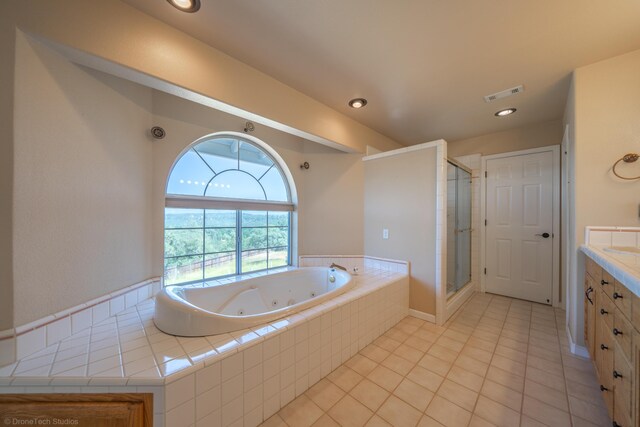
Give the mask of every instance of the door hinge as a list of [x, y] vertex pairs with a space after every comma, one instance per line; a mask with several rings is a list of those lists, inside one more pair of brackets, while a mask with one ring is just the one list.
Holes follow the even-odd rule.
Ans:
[[486, 276], [487, 272], [487, 270], [485, 267], [484, 269], [484, 273]]
[[485, 179], [488, 175], [488, 173], [486, 170], [485, 173]]
[[484, 225], [487, 226], [487, 221], [485, 218], [484, 223]]

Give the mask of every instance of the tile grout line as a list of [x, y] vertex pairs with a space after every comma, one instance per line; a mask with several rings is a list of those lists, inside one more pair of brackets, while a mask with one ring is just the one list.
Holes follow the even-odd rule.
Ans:
[[[443, 383], [447, 380], [447, 376], [454, 366], [456, 362], [462, 353], [462, 349], [456, 357], [452, 362], [450, 367], [443, 379], [443, 380], [434, 393], [434, 397], [438, 396], [437, 392], [441, 389]], [[480, 316], [480, 320], [488, 308], [490, 304], [493, 299], [493, 296], [491, 296]], [[469, 411], [471, 414], [470, 422], [473, 416], [476, 404], [480, 394], [480, 389], [477, 393], [478, 395], [474, 404], [472, 411]], [[467, 303], [466, 303], [457, 311], [459, 312], [451, 322], [455, 321], [462, 313], [462, 309], [466, 307]], [[470, 338], [477, 329], [477, 325], [473, 329], [471, 333], [463, 345], [463, 350]], [[444, 396], [439, 396], [442, 398], [455, 405], [456, 406], [466, 410], [454, 402], [452, 402]], [[472, 391], [474, 391], [465, 386], [454, 381], [451, 381]], [[431, 401], [424, 412], [424, 416], [428, 416], [426, 413], [431, 403]], [[448, 321], [444, 324], [449, 323]], [[484, 384], [484, 377], [483, 382]], [[493, 352], [492, 355], [493, 358]]]
[[[474, 414], [483, 420], [485, 419], [476, 414], [476, 410], [477, 406], [479, 400], [482, 395], [482, 390], [486, 381], [488, 372], [492, 365], [491, 364], [496, 353], [496, 350], [505, 325], [509, 310], [510, 310], [512, 305], [512, 301], [509, 301], [509, 305], [506, 312], [502, 325], [498, 334], [498, 341], [496, 341], [494, 349], [490, 360], [488, 364], [487, 372], [483, 378], [482, 384], [478, 392], [478, 396], [474, 405], [472, 413], [472, 418]], [[494, 300], [495, 296], [492, 297], [483, 313], [483, 316], [493, 300]], [[494, 400], [487, 397], [487, 399], [494, 401]], [[486, 420], [485, 421], [490, 422]]]
[[[398, 330], [408, 335], [401, 341], [393, 337], [386, 336], [386, 338], [393, 340], [400, 343], [393, 351], [389, 351], [384, 348], [380, 347], [389, 353], [389, 354], [378, 363], [374, 360], [370, 359], [359, 351], [356, 354], [376, 364], [376, 367], [381, 366], [392, 371], [396, 374], [400, 375], [399, 373], [381, 364], [393, 354], [405, 361], [410, 362], [412, 367], [409, 372], [415, 368], [422, 359], [435, 344], [437, 344], [441, 337], [449, 330], [456, 320], [458, 320], [462, 314], [462, 310], [460, 310], [458, 314], [452, 319], [447, 322], [442, 326], [446, 329], [439, 333], [435, 341], [431, 342], [427, 350], [417, 349], [404, 343], [413, 336], [422, 327], [419, 327], [409, 334], [402, 330]], [[365, 375], [361, 375], [361, 378], [356, 382], [354, 386], [350, 388], [348, 392], [344, 392], [345, 396], [342, 396], [338, 401], [325, 411], [320, 408], [324, 414], [321, 417], [325, 414], [331, 419], [335, 421], [328, 413], [331, 409], [344, 399], [346, 395], [355, 400], [366, 408], [372, 412], [372, 413], [367, 420], [368, 423], [374, 416], [378, 416], [378, 412], [390, 398], [393, 395], [404, 403], [420, 412], [418, 409], [395, 394], [394, 393], [405, 379], [412, 381], [406, 375], [402, 375], [402, 380], [391, 390], [384, 389], [389, 394], [378, 407], [374, 412], [369, 407], [365, 405], [352, 395], [351, 392], [368, 377]], [[523, 381], [526, 383], [526, 375], [528, 367], [528, 362], [529, 352], [531, 348], [531, 333], [533, 329], [533, 321], [534, 315], [533, 304], [528, 304], [529, 309], [527, 314], [529, 323], [528, 327], [526, 359]], [[418, 361], [413, 362], [395, 353], [395, 352], [401, 345], [406, 345], [418, 351], [422, 352], [422, 356]], [[496, 348], [507, 324], [509, 313], [513, 308], [513, 301], [509, 301], [508, 307], [501, 323], [500, 331], [498, 334], [498, 340], [495, 344], [487, 369], [489, 369], [496, 353]], [[478, 326], [476, 326], [468, 336], [464, 343], [462, 348], [458, 353], [455, 359], [451, 362], [451, 366], [447, 372], [443, 377], [443, 381], [439, 385], [434, 393], [434, 398], [442, 386], [442, 383], [447, 380], [447, 376], [455, 364], [462, 354], [474, 332], [478, 331]], [[484, 396], [487, 399], [495, 402], [508, 408], [507, 406], [490, 398], [482, 394], [482, 389], [487, 380], [487, 373], [485, 372], [480, 390], [478, 392], [478, 397], [474, 405], [474, 408], [471, 412], [472, 416], [475, 415], [475, 409], [477, 406], [477, 402], [480, 395]], [[491, 305], [491, 303], [495, 301], [495, 297], [491, 297], [485, 304], [484, 308], [478, 318], [482, 319], [486, 314]], [[522, 423], [524, 401], [525, 395], [523, 386], [522, 398], [521, 396], [519, 416], [520, 423]], [[556, 314], [554, 309], [553, 316], [553, 324], [555, 325], [556, 341], [559, 349], [561, 349], [561, 345], [558, 339], [557, 324]], [[359, 375], [360, 373], [346, 365], [346, 360], [341, 366], [353, 371]], [[337, 387], [342, 391], [345, 391], [330, 379], [326, 378], [330, 383]], [[426, 412], [429, 407], [429, 403], [425, 409], [421, 412], [423, 416], [427, 416]], [[385, 334], [399, 324], [400, 322], [387, 330]], [[427, 369], [430, 373], [440, 375], [439, 373]], [[372, 341], [369, 345], [379, 346]], [[564, 382], [566, 388], [566, 377], [563, 375]], [[565, 392], [565, 399], [568, 398], [568, 393]], [[453, 402], [449, 402], [459, 407], [461, 406]], [[311, 398], [307, 395], [308, 399], [315, 404]], [[431, 356], [441, 360], [438, 356]], [[510, 359], [513, 363], [518, 361]], [[465, 385], [459, 384], [461, 386], [467, 388]], [[451, 329], [457, 332], [460, 332], [455, 329]], [[288, 424], [283, 419], [283, 420], [287, 426]], [[448, 401], [450, 400], [440, 396]], [[404, 318], [411, 317], [413, 316], [407, 316]], [[516, 374], [510, 374], [513, 375], [520, 376]], [[464, 323], [460, 326], [465, 326]], [[478, 418], [482, 419], [484, 418], [480, 417]], [[423, 325], [427, 323], [426, 321]], [[460, 342], [462, 341], [454, 340]], [[562, 365], [564, 368], [564, 363]]]
[[522, 427], [523, 420], [523, 416], [524, 402], [526, 394], [526, 388], [528, 364], [530, 346], [531, 346], [530, 337], [531, 339], [531, 328], [533, 321], [533, 305], [529, 314], [529, 324], [527, 340], [527, 350], [526, 355], [524, 377], [522, 395], [520, 405], [520, 412], [519, 416], [520, 420], [520, 424]]

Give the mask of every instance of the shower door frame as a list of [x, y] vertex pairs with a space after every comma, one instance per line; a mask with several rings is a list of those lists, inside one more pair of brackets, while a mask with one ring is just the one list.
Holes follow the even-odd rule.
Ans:
[[[447, 283], [445, 283], [445, 293], [447, 300], [454, 298], [459, 293], [470, 284], [473, 282], [472, 269], [472, 247], [473, 215], [472, 211], [473, 207], [473, 183], [472, 185], [473, 174], [471, 169], [465, 165], [451, 158], [447, 158], [446, 162], [464, 171], [469, 174], [470, 183], [469, 196], [470, 197], [469, 204], [470, 208], [469, 213], [469, 227], [468, 231], [469, 235], [469, 279], [464, 285], [449, 295], [446, 290]], [[455, 227], [457, 227], [458, 218], [457, 211], [458, 205], [457, 196], [458, 196], [456, 187], [456, 215], [455, 221], [456, 221]], [[459, 260], [458, 255], [459, 251], [457, 239], [457, 233], [456, 236], [456, 266]], [[456, 270], [456, 276], [454, 279], [454, 285], [457, 278], [457, 267]], [[456, 186], [458, 180], [456, 175]], [[447, 276], [447, 282], [450, 280]], [[447, 187], [449, 183], [447, 179]]]

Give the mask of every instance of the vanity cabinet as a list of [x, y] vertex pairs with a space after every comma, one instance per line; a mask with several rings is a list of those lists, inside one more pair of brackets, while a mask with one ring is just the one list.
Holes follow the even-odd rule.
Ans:
[[585, 293], [585, 322], [584, 337], [586, 345], [594, 363], [599, 381], [599, 387], [614, 426], [635, 427], [640, 420], [640, 393], [637, 389], [640, 384], [640, 298], [615, 279], [611, 274], [601, 267], [591, 258], [587, 257], [584, 289]]

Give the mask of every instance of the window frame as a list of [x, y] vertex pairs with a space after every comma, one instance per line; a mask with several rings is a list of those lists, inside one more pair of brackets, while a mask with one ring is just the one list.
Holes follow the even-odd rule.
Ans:
[[[203, 220], [202, 227], [173, 228], [163, 228], [163, 280], [166, 276], [166, 260], [179, 258], [196, 257], [202, 257], [202, 278], [164, 286], [181, 286], [219, 280], [240, 275], [256, 273], [282, 268], [293, 265], [293, 254], [292, 241], [294, 220], [292, 214], [295, 209], [292, 199], [292, 188], [282, 162], [277, 159], [261, 144], [249, 139], [233, 134], [222, 133], [202, 137], [184, 149], [176, 158], [169, 172], [165, 188], [165, 219], [166, 217], [166, 208], [193, 209], [203, 209]], [[236, 139], [239, 144], [243, 142], [252, 146], [264, 153], [273, 163], [260, 178], [264, 177], [272, 168], [276, 168], [286, 189], [287, 201], [278, 201], [213, 197], [190, 195], [171, 194], [167, 192], [174, 169], [178, 163], [186, 153], [193, 149], [196, 154], [201, 155], [195, 149], [199, 144], [216, 139]], [[205, 239], [207, 227], [204, 218], [207, 210], [231, 210], [236, 211], [236, 219], [235, 232], [236, 236], [235, 255], [235, 273], [218, 276], [206, 277], [206, 270], [205, 266], [207, 255], [233, 253], [229, 251], [207, 253]], [[266, 268], [246, 272], [242, 271], [242, 256], [245, 251], [242, 250], [242, 211], [262, 211], [267, 213], [267, 224], [263, 226], [247, 227], [245, 228], [266, 228], [267, 248], [251, 250], [266, 250]], [[269, 251], [283, 249], [285, 246], [269, 247], [269, 212], [288, 212], [287, 219], [287, 263], [281, 266], [269, 267]], [[201, 230], [203, 236], [202, 253], [170, 256], [166, 257], [166, 230], [195, 230]], [[215, 177], [227, 171], [238, 171], [249, 175], [254, 178], [263, 189], [266, 198], [266, 192], [258, 179], [250, 173], [240, 169], [240, 148], [238, 154], [238, 169], [226, 169], [217, 173], [213, 172], [213, 168], [203, 159], [204, 163], [211, 169]], [[212, 229], [233, 227], [208, 227]], [[286, 226], [276, 226], [282, 228]]]

